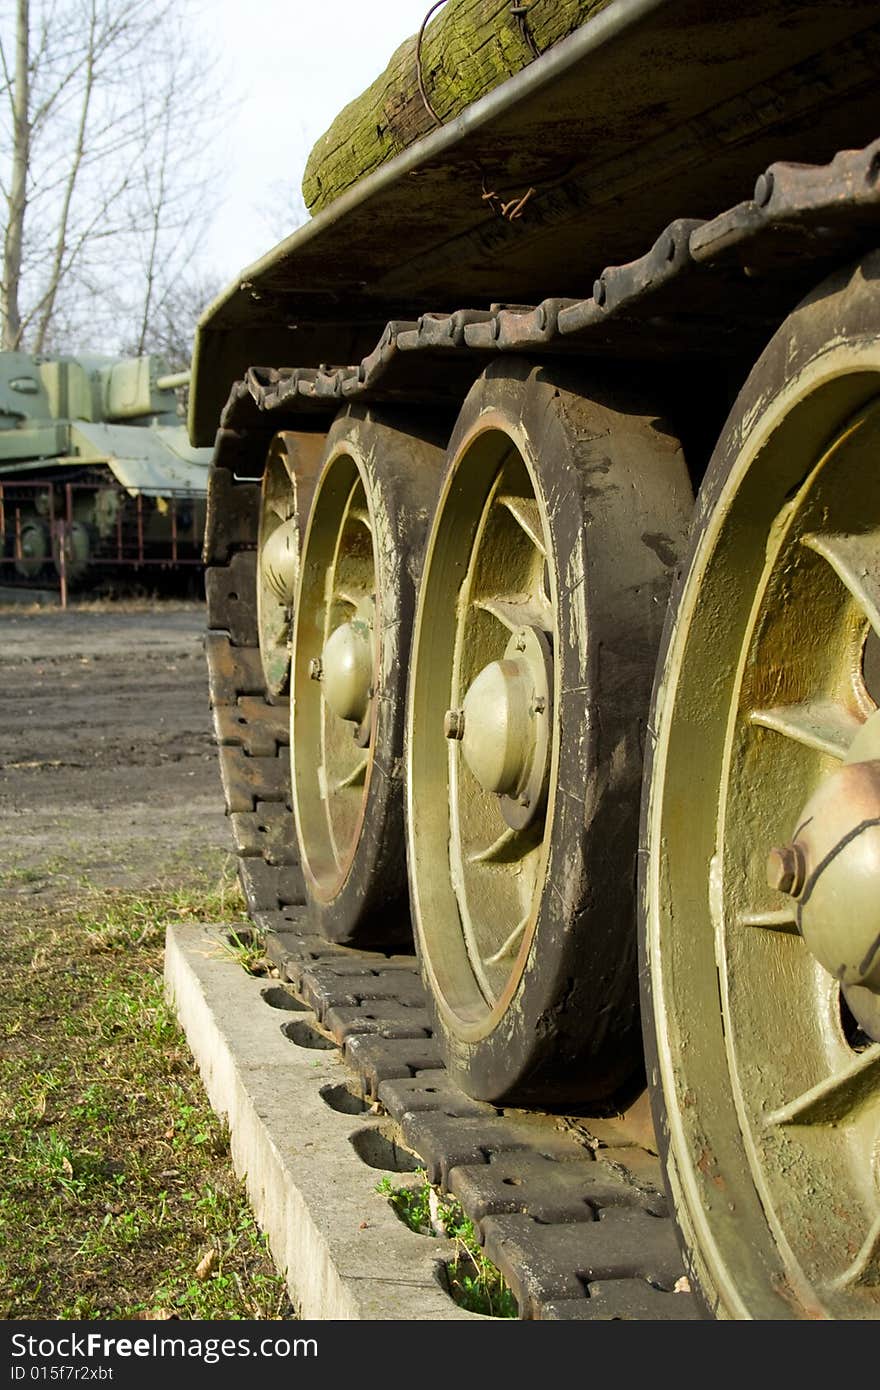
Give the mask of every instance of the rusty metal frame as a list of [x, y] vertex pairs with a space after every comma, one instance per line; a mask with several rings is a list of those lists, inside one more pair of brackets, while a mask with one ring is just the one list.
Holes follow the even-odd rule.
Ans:
[[[26, 588], [36, 582], [18, 575], [14, 567], [23, 560], [22, 541], [23, 524], [30, 513], [37, 514], [36, 496], [47, 498], [46, 525], [50, 541], [50, 553], [57, 560], [47, 559], [46, 574], [38, 581], [41, 588], [59, 588], [65, 604], [70, 585], [64, 542], [66, 530], [74, 524], [76, 497], [86, 492], [105, 491], [113, 485], [104, 480], [29, 478], [20, 480], [7, 478], [0, 481], [0, 582]], [[190, 542], [180, 535], [179, 514], [181, 507], [204, 505], [204, 496], [187, 491], [171, 489], [160, 494], [169, 505], [169, 534], [159, 554], [152, 550], [146, 531], [145, 497], [150, 502], [150, 495], [139, 493], [133, 498], [123, 487], [113, 488], [124, 502], [117, 510], [112, 532], [103, 538], [101, 547], [90, 556], [89, 569], [98, 572], [201, 568], [203, 562], [201, 553], [205, 523], [198, 524]], [[126, 535], [126, 510], [129, 524], [134, 526], [134, 536]]]

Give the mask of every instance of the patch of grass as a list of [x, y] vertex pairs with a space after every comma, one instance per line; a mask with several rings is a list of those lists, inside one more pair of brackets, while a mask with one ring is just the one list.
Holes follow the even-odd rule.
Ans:
[[266, 940], [264, 932], [254, 928], [231, 928], [224, 947], [246, 973], [256, 976], [263, 976], [268, 973], [269, 963], [266, 954]]
[[220, 922], [245, 913], [245, 903], [238, 880], [223, 877], [209, 885], [163, 889], [138, 894], [126, 891], [104, 890], [97, 904], [88, 900], [82, 908], [74, 910], [77, 924], [82, 930], [89, 950], [95, 952], [126, 951], [134, 947], [161, 945], [168, 922]]
[[44, 870], [27, 867], [22, 868], [13, 868], [0, 872], [0, 884], [14, 886], [42, 881], [44, 877]]
[[10, 855], [7, 860], [7, 866], [0, 871], [0, 889], [14, 889], [22, 886], [45, 882], [54, 875], [60, 874], [65, 866], [63, 860], [57, 857], [43, 861], [36, 865], [23, 861], [23, 855], [16, 858]]
[[145, 893], [84, 889], [37, 906], [30, 897], [5, 906], [0, 928], [0, 1230], [0, 1318], [129, 1318], [164, 1311], [187, 1319], [270, 1319], [293, 1317], [284, 1281], [276, 1272], [229, 1159], [229, 1133], [210, 1109], [182, 1034], [163, 997], [162, 948], [168, 921], [215, 921], [242, 914], [240, 892], [228, 873], [199, 881], [190, 867], [188, 886], [170, 883]]
[[500, 1318], [518, 1318], [516, 1301], [501, 1272], [483, 1254], [475, 1228], [458, 1201], [428, 1182], [426, 1170], [418, 1170], [415, 1185], [394, 1186], [386, 1175], [378, 1182], [376, 1190], [385, 1197], [403, 1223], [419, 1234], [431, 1236], [445, 1235], [456, 1244], [456, 1258], [447, 1270], [450, 1293], [455, 1302], [469, 1311]]
[[[178, 611], [203, 611], [206, 604], [203, 597], [184, 597], [176, 598], [139, 587], [139, 592], [130, 584], [127, 592], [120, 591], [80, 597], [74, 596], [68, 601], [68, 612], [106, 613], [163, 613]], [[18, 617], [57, 617], [61, 615], [60, 603], [35, 601], [30, 603], [0, 602], [0, 615]]]

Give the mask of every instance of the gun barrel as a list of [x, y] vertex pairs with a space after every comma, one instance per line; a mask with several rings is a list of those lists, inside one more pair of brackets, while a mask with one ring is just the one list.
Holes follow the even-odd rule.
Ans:
[[162, 376], [156, 379], [156, 385], [160, 390], [173, 389], [185, 386], [189, 384], [191, 377], [191, 372], [188, 370]]

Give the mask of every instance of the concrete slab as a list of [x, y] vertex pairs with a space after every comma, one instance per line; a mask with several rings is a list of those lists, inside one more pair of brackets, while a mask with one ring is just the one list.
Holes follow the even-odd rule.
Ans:
[[314, 1013], [295, 1003], [277, 981], [249, 977], [228, 950], [228, 927], [171, 925], [166, 934], [165, 987], [187, 1037], [214, 1110], [229, 1121], [233, 1165], [246, 1182], [250, 1200], [299, 1314], [306, 1319], [497, 1321], [461, 1310], [442, 1285], [443, 1268], [454, 1256], [453, 1242], [416, 1234], [404, 1226], [375, 1187], [385, 1172], [398, 1187], [420, 1163], [399, 1145], [389, 1119], [366, 1110], [348, 1089], [350, 1075], [337, 1048], [317, 1030]]

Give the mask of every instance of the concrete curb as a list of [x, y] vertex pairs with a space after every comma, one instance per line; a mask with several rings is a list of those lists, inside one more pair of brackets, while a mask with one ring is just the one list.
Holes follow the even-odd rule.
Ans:
[[453, 1255], [452, 1242], [416, 1234], [404, 1226], [375, 1188], [385, 1172], [398, 1187], [418, 1162], [396, 1145], [387, 1119], [371, 1113], [342, 1113], [340, 1103], [357, 1110], [358, 1099], [346, 1089], [352, 1080], [337, 1048], [314, 1027], [315, 1017], [275, 980], [249, 977], [228, 951], [228, 927], [172, 925], [166, 931], [165, 990], [176, 1011], [215, 1111], [228, 1119], [234, 1168], [245, 1179], [250, 1201], [301, 1318], [310, 1319], [494, 1321], [458, 1308], [442, 1285], [443, 1268]]

